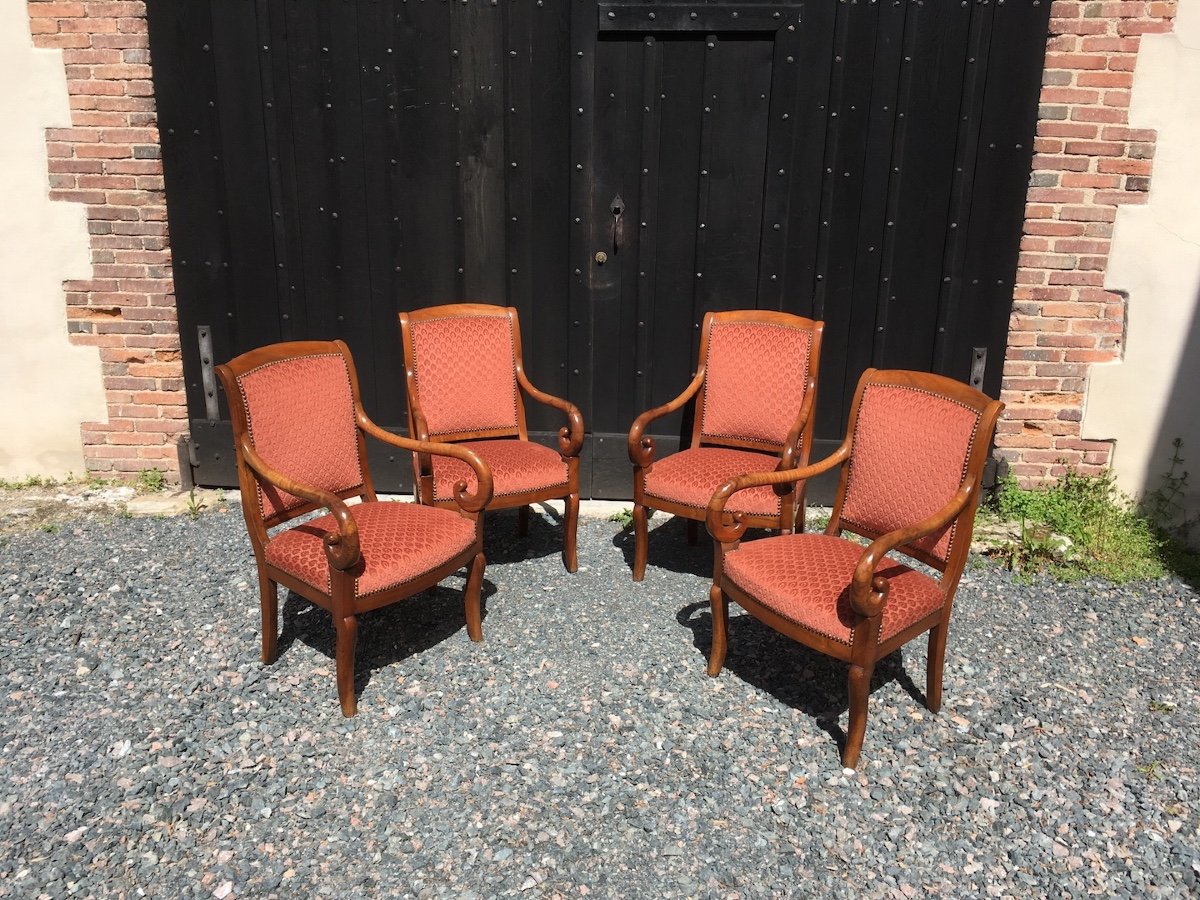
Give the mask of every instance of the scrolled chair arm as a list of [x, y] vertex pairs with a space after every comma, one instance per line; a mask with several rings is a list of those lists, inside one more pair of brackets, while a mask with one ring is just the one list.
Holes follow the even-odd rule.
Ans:
[[976, 487], [975, 483], [964, 483], [947, 504], [937, 511], [914, 525], [889, 532], [875, 539], [866, 549], [856, 566], [852, 581], [850, 597], [852, 607], [856, 613], [867, 618], [880, 614], [885, 604], [890, 585], [887, 577], [875, 575], [875, 570], [886, 554], [897, 548], [929, 535], [943, 528], [965, 509], [975, 493]]
[[723, 543], [731, 543], [738, 540], [747, 528], [740, 513], [725, 513], [725, 507], [729, 499], [736, 493], [751, 487], [792, 483], [813, 477], [836, 467], [844, 462], [850, 456], [850, 444], [843, 444], [829, 457], [801, 468], [744, 474], [728, 479], [717, 490], [709, 502], [706, 517], [706, 524], [709, 532], [716, 541]]
[[701, 368], [681, 394], [667, 403], [643, 413], [635, 419], [628, 436], [628, 451], [631, 462], [640, 468], [647, 468], [654, 459], [655, 445], [654, 439], [644, 434], [650, 423], [679, 409], [696, 395], [704, 381], [705, 373]]
[[468, 492], [465, 480], [459, 480], [454, 487], [454, 498], [459, 507], [468, 513], [476, 513], [484, 509], [493, 497], [493, 479], [489, 468], [475, 452], [454, 444], [416, 440], [392, 434], [374, 423], [360, 410], [357, 415], [357, 423], [364, 433], [400, 449], [420, 453], [453, 457], [465, 462], [474, 470], [477, 480], [477, 488], [474, 494]]
[[795, 469], [803, 457], [802, 437], [809, 419], [812, 416], [816, 393], [815, 378], [810, 375], [807, 381], [804, 398], [796, 422], [786, 438], [779, 465], [777, 470]]
[[324, 539], [324, 549], [331, 568], [344, 571], [355, 565], [360, 559], [360, 548], [357, 524], [353, 518], [346, 503], [331, 492], [300, 483], [273, 469], [246, 441], [240, 447], [243, 459], [259, 479], [287, 493], [320, 505], [329, 509], [337, 524], [337, 532], [327, 532]]
[[518, 367], [516, 371], [519, 385], [526, 394], [536, 401], [562, 411], [568, 419], [568, 425], [560, 428], [558, 434], [558, 446], [560, 454], [564, 457], [577, 457], [582, 448], [584, 437], [584, 425], [582, 416], [578, 408], [571, 402], [540, 390], [531, 384], [522, 367]]

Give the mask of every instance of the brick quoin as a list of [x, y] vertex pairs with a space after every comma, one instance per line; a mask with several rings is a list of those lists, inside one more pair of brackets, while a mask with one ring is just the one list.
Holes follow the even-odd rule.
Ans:
[[176, 441], [188, 424], [166, 221], [166, 207], [151, 75], [145, 6], [142, 0], [107, 2], [64, 2], [27, 0], [34, 46], [62, 51], [66, 71], [71, 127], [46, 129], [50, 199], [85, 204], [93, 277], [64, 282], [70, 342], [99, 348], [109, 421], [81, 423], [83, 452], [89, 474], [130, 477], [145, 469], [162, 469], [173, 482], [180, 479]]
[[1001, 392], [1007, 405], [996, 451], [1019, 481], [1027, 486], [1060, 477], [1067, 468], [1094, 475], [1111, 463], [1112, 443], [1081, 439], [1081, 412], [1091, 365], [1121, 359], [1127, 302], [1121, 294], [1103, 290], [1117, 206], [1146, 203], [1157, 132], [1129, 127], [1128, 110], [1134, 69], [1142, 34], [1170, 32], [1177, 2], [1130, 2], [1055, 0], [1052, 7], [1039, 121]]

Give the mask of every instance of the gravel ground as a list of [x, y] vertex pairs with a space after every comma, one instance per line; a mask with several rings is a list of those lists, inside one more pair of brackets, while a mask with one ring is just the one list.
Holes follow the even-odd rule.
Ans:
[[460, 580], [364, 618], [359, 647], [360, 715], [345, 721], [336, 702], [329, 617], [296, 597], [283, 602], [281, 657], [271, 668], [258, 663], [258, 609], [252, 555], [237, 508], [193, 518], [77, 520], [58, 532], [9, 535], [0, 546], [0, 671], [5, 697], [0, 733], [0, 895], [22, 897], [702, 896], [971, 897], [1195, 895], [1200, 877], [1200, 800], [1196, 661], [1200, 640], [1200, 604], [1194, 589], [1170, 580], [1136, 586], [1023, 584], [986, 563], [971, 566], [960, 591], [948, 649], [944, 711], [933, 717], [922, 707], [924, 641], [912, 644], [877, 669], [863, 761], [854, 774], [839, 767], [837, 739], [845, 725], [845, 670], [734, 612], [728, 665], [718, 680], [707, 679], [709, 546], [687, 547], [683, 522], [669, 520], [651, 533], [651, 565], [642, 586], [628, 579], [629, 538], [608, 520], [580, 523], [580, 573], [562, 572], [553, 523], [534, 515], [528, 539], [517, 538], [512, 514], [489, 520], [485, 643], [471, 644], [462, 623]]

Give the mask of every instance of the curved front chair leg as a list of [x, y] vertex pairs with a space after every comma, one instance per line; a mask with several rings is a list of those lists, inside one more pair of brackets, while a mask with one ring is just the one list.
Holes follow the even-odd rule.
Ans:
[[580, 497], [576, 491], [566, 497], [564, 522], [563, 526], [564, 532], [563, 562], [567, 572], [572, 573], [576, 572], [578, 568], [577, 537]]
[[846, 743], [841, 762], [845, 768], [856, 768], [859, 759], [864, 739], [867, 719], [869, 690], [874, 664], [864, 666], [851, 663], [848, 677], [849, 711]]
[[529, 515], [530, 511], [528, 505], [521, 505], [518, 510], [518, 535], [522, 537], [527, 536], [529, 524]]
[[353, 717], [356, 713], [356, 699], [354, 689], [354, 665], [358, 626], [357, 616], [349, 615], [335, 622], [336, 636], [336, 676], [340, 706], [344, 717]]
[[261, 643], [261, 657], [263, 663], [270, 664], [275, 661], [277, 654], [278, 620], [278, 602], [277, 585], [260, 569], [259, 575], [260, 587], [260, 597], [262, 628]]
[[647, 563], [648, 549], [648, 532], [646, 508], [640, 504], [635, 504], [632, 511], [632, 519], [634, 527], [634, 559], [632, 575], [634, 581], [639, 582], [643, 580]]
[[714, 583], [710, 589], [709, 595], [713, 629], [712, 642], [707, 669], [707, 674], [711, 677], [716, 677], [723, 667], [727, 649], [728, 605], [726, 597], [718, 584]]
[[466, 585], [464, 589], [464, 599], [465, 615], [468, 634], [472, 641], [479, 642], [483, 640], [481, 621], [481, 587], [486, 565], [485, 555], [481, 552], [476, 554], [471, 564]]
[[928, 638], [926, 704], [928, 709], [936, 714], [940, 709], [942, 698], [942, 679], [947, 636], [947, 626], [943, 624], [930, 630]]

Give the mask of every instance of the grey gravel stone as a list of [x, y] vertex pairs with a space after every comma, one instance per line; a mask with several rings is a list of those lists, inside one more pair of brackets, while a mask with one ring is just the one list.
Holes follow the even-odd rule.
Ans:
[[555, 523], [536, 514], [522, 539], [510, 513], [488, 518], [485, 642], [471, 644], [462, 625], [461, 579], [362, 618], [358, 658], [359, 717], [341, 718], [333, 678], [333, 633], [326, 613], [284, 593], [280, 659], [269, 668], [259, 664], [255, 566], [237, 510], [191, 518], [73, 521], [58, 532], [9, 534], [0, 545], [0, 674], [5, 702], [0, 728], [0, 897], [572, 896], [645, 897], [1189, 896], [1200, 879], [1196, 658], [1200, 649], [1200, 603], [1194, 588], [1171, 580], [1136, 585], [1024, 583], [982, 563], [965, 574], [950, 630], [943, 710], [935, 717], [921, 704], [925, 649], [919, 640], [879, 665], [863, 759], [857, 772], [842, 772], [836, 743], [846, 725], [844, 667], [787, 641], [734, 609], [726, 670], [707, 679], [709, 543], [687, 547], [683, 523], [655, 517], [646, 581], [629, 580], [630, 537], [606, 520], [580, 523], [580, 572], [562, 572]]

